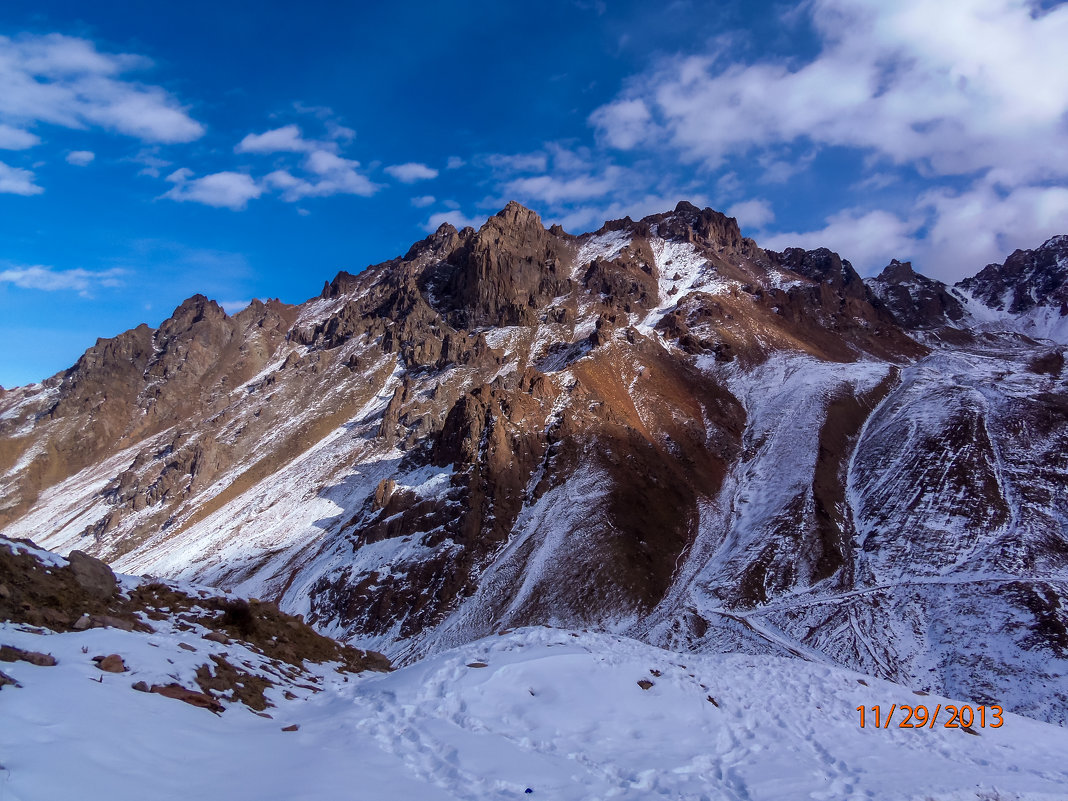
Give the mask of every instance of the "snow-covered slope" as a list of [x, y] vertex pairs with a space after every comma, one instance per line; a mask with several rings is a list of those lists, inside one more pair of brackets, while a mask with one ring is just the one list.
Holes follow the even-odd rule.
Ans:
[[[220, 715], [130, 687], [185, 676], [211, 652], [262, 671], [271, 666], [242, 648], [205, 642], [193, 632], [163, 631], [153, 635], [108, 629], [62, 634], [36, 634], [2, 623], [0, 643], [54, 654], [58, 664], [45, 668], [22, 662], [2, 666], [21, 686], [0, 690], [0, 797], [8, 801], [47, 801], [91, 795], [111, 799], [376, 799], [646, 799], [860, 799], [1061, 799], [1068, 779], [1068, 730], [1005, 713], [996, 729], [994, 710], [985, 711], [987, 727], [973, 721], [971, 733], [944, 727], [953, 701], [850, 672], [789, 658], [678, 654], [614, 636], [541, 628], [524, 629], [481, 640], [385, 675], [336, 673], [329, 665], [312, 667], [302, 686], [270, 688], [268, 718], [231, 702]], [[874, 728], [874, 705], [883, 719], [903, 705], [921, 705], [940, 714], [933, 729]], [[102, 673], [89, 659], [95, 653], [120, 653], [129, 669], [125, 674]], [[856, 708], [866, 707], [864, 729]]]

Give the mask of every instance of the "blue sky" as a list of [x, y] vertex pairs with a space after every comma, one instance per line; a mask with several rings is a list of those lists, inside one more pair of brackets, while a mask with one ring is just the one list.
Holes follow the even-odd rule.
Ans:
[[1068, 227], [1068, 6], [1019, 0], [958, 0], [954, 3], [811, 0], [805, 3], [548, 1], [537, 5], [490, 2], [385, 4], [189, 2], [181, 3], [6, 1], [0, 9], [0, 385], [8, 387], [42, 379], [70, 365], [93, 342], [144, 322], [157, 326], [183, 298], [199, 291], [236, 310], [254, 296], [301, 303], [341, 269], [354, 271], [399, 254], [442, 221], [476, 225], [514, 198], [575, 233], [597, 228], [604, 219], [665, 211], [682, 198], [730, 212], [762, 246], [834, 247], [865, 273], [904, 257], [928, 274], [953, 281]]

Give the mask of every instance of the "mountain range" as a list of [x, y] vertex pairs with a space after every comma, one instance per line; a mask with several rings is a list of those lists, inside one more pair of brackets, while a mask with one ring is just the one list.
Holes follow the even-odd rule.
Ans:
[[830, 249], [765, 251], [725, 215], [682, 202], [672, 212], [609, 222], [596, 232], [574, 237], [513, 202], [476, 230], [445, 224], [402, 256], [354, 274], [340, 273], [303, 305], [256, 301], [234, 316], [200, 294], [185, 301], [157, 330], [143, 325], [95, 344], [69, 369], [41, 383], [0, 392], [0, 530], [64, 554], [80, 549], [125, 572], [193, 581], [271, 601], [331, 636], [405, 663], [512, 628], [541, 624], [621, 635], [680, 652], [794, 656], [1063, 724], [1068, 723], [1068, 379], [1068, 236], [1017, 252], [951, 287], [896, 261], [867, 281]]

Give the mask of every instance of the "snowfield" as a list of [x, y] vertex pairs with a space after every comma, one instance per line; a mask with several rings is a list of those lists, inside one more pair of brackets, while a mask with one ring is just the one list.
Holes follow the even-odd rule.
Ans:
[[[56, 667], [4, 662], [3, 669], [23, 686], [0, 690], [0, 800], [41, 801], [92, 797], [116, 800], [304, 799], [652, 799], [918, 799], [1065, 799], [1068, 786], [1068, 730], [1007, 713], [1001, 728], [947, 729], [884, 729], [860, 728], [857, 706], [925, 703], [932, 709], [948, 699], [916, 696], [910, 689], [829, 666], [789, 658], [679, 654], [611, 635], [543, 628], [520, 629], [465, 645], [388, 674], [341, 675], [328, 666], [310, 666], [311, 679], [268, 689], [270, 719], [233, 703], [220, 715], [167, 698], [131, 690], [131, 683], [186, 680], [209, 653], [225, 654], [230, 661], [266, 670], [268, 661], [236, 644], [221, 645], [158, 623], [156, 635], [103, 629], [42, 635], [0, 623], [0, 643], [54, 654]], [[102, 673], [90, 662], [93, 654], [122, 654], [130, 672]]]

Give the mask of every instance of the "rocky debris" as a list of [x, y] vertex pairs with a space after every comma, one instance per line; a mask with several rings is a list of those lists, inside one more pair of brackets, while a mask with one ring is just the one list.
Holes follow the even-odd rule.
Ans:
[[39, 666], [55, 666], [57, 663], [55, 657], [50, 655], [38, 652], [24, 650], [12, 646], [0, 645], [0, 661], [5, 662], [11, 662], [22, 661]]
[[149, 692], [159, 694], [165, 697], [181, 701], [197, 707], [206, 709], [220, 715], [226, 709], [220, 702], [207, 693], [190, 690], [176, 683], [165, 685], [152, 685]]
[[121, 656], [117, 654], [94, 656], [93, 660], [101, 671], [115, 673], [125, 672], [127, 668]]
[[206, 664], [196, 668], [197, 684], [204, 693], [231, 703], [241, 702], [254, 711], [261, 711], [272, 705], [265, 697], [264, 690], [268, 687], [274, 686], [273, 682], [264, 677], [240, 670], [229, 663], [224, 656], [212, 654], [210, 656], [215, 668]]
[[10, 546], [0, 542], [0, 579], [9, 589], [9, 597], [0, 597], [0, 619], [61, 631], [107, 626], [146, 631], [150, 628], [140, 621], [126, 599], [118, 594], [115, 576], [107, 566], [93, 557], [72, 555], [71, 563], [62, 567], [47, 567], [29, 553], [18, 553]]
[[137, 681], [132, 684], [131, 687], [134, 690], [140, 692], [149, 693], [150, 689], [149, 685], [144, 681]]
[[[109, 626], [129, 631], [152, 632], [139, 618], [140, 614], [160, 620], [183, 615], [209, 629], [204, 639], [227, 644], [236, 639], [255, 650], [302, 669], [305, 660], [317, 663], [337, 661], [348, 671], [389, 671], [390, 661], [380, 654], [348, 647], [316, 633], [301, 618], [283, 613], [272, 603], [214, 596], [194, 597], [159, 582], [144, 582], [130, 591], [128, 597], [116, 593], [106, 608], [100, 596], [100, 581], [90, 582], [93, 594], [78, 582], [75, 571], [69, 567], [51, 568], [41, 563], [32, 553], [16, 551], [12, 546], [0, 542], [0, 576], [12, 589], [10, 598], [0, 601], [0, 618], [61, 631], [83, 631], [88, 628]], [[112, 654], [103, 670], [123, 669], [121, 657]], [[75, 610], [88, 608], [107, 612], [80, 613]], [[99, 573], [90, 557], [90, 569], [98, 579]], [[112, 583], [115, 576], [108, 570]]]
[[0, 671], [0, 690], [5, 686], [14, 686], [15, 688], [19, 688], [22, 686], [12, 678], [6, 674]]

